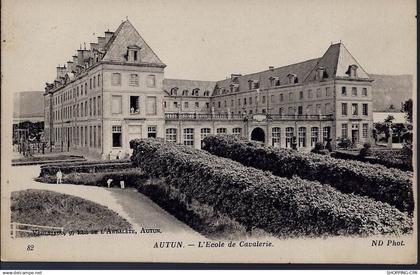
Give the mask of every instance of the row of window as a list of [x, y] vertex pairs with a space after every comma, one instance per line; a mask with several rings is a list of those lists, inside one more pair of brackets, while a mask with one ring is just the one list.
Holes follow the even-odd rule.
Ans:
[[[122, 74], [120, 73], [112, 73], [111, 81], [111, 85], [114, 86], [121, 86], [122, 80]], [[140, 82], [140, 78], [138, 74], [133, 73], [129, 75], [129, 86], [133, 86], [138, 87]], [[156, 76], [154, 75], [148, 75], [146, 79], [146, 83], [147, 87], [153, 88], [156, 87]]]
[[[358, 141], [359, 133], [359, 125], [357, 124], [351, 124], [351, 135], [350, 137], [348, 129], [349, 131], [348, 123], [343, 123], [342, 126], [341, 131], [342, 129], [341, 136], [343, 138], [349, 138], [351, 137], [353, 141]], [[369, 124], [365, 123], [363, 124], [362, 125], [362, 137], [364, 138], [368, 138], [368, 134]]]
[[[359, 115], [359, 107], [358, 109], [359, 104], [357, 103], [352, 103], [351, 106], [351, 115], [355, 116]], [[342, 116], [347, 116], [348, 114], [348, 103], [342, 103], [341, 106], [342, 112]], [[368, 116], [368, 105], [367, 103], [363, 103], [362, 106], [362, 115], [364, 116]]]
[[[113, 95], [111, 98], [111, 112], [113, 115], [122, 114], [123, 112], [123, 97], [120, 95]], [[141, 109], [140, 100], [140, 96], [129, 96], [128, 114], [129, 112], [131, 116], [132, 115], [136, 115], [140, 114]], [[147, 96], [146, 99], [146, 115], [156, 115], [157, 113], [157, 98], [154, 96]]]
[[[87, 95], [88, 89], [88, 83], [86, 82], [79, 85], [78, 85], [72, 89], [65, 91], [61, 94], [57, 95], [53, 98], [53, 105], [57, 105], [68, 101], [72, 99], [77, 98], [80, 96]], [[100, 74], [97, 74], [89, 79], [89, 90], [95, 89], [97, 87], [95, 86], [100, 87], [101, 80], [100, 79]]]
[[102, 114], [102, 107], [101, 96], [97, 96], [84, 101], [83, 102], [67, 106], [64, 107], [58, 110], [55, 110], [53, 114], [53, 120], [60, 120], [69, 119], [77, 117], [98, 116]]
[[96, 148], [100, 148], [102, 145], [102, 129], [101, 125], [94, 125], [92, 126], [78, 126], [61, 128], [57, 128], [53, 129], [54, 143], [58, 144], [60, 141], [62, 146], [76, 146]]
[[[173, 87], [172, 89], [171, 87], [170, 94], [172, 96], [178, 96], [178, 87]], [[199, 88], [194, 88], [191, 93], [191, 96], [195, 96], [199, 96]], [[189, 90], [188, 89], [184, 89], [183, 91], [182, 89], [182, 96], [190, 96], [189, 94]], [[210, 96], [210, 92], [207, 90], [205, 90], [203, 94], [203, 96], [207, 96], [206, 97]]]
[[[183, 108], [186, 109], [190, 108], [190, 102], [186, 101], [184, 101]], [[180, 103], [175, 101], [172, 103], [174, 108], [178, 108], [180, 107]], [[196, 108], [200, 108], [200, 104], [197, 100], [196, 102], [192, 102], [195, 104], [193, 106]], [[207, 108], [211, 107], [210, 106], [208, 102], [205, 102], [205, 107]], [[165, 100], [164, 104], [164, 108], [167, 108], [167, 103]]]
[[[351, 96], [358, 96], [358, 88], [356, 87], [352, 87], [351, 90]], [[343, 86], [341, 89], [341, 94], [342, 96], [346, 96], [348, 95], [347, 92], [347, 87]], [[362, 95], [364, 97], [368, 96], [367, 92], [367, 88], [362, 88], [361, 96]]]

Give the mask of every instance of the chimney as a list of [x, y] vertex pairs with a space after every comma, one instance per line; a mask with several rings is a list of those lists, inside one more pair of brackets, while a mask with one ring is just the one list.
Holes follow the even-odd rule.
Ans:
[[73, 73], [71, 72], [74, 71], [73, 64], [73, 62], [71, 61], [67, 61], [67, 70], [69, 73]]
[[272, 71], [274, 70], [274, 66], [269, 66], [269, 70]]
[[84, 66], [84, 50], [80, 49], [78, 50], [77, 51], [77, 57], [78, 65]]
[[106, 43], [106, 38], [104, 37], [98, 37], [98, 42], [97, 42], [99, 50], [100, 49], [104, 48], [105, 44], [106, 44], [105, 41]]
[[65, 65], [62, 67], [59, 65], [60, 66], [56, 67], [57, 71], [57, 79], [61, 78], [59, 77], [64, 77], [66, 74], [67, 73], [67, 69]]
[[90, 47], [91, 51], [99, 49], [98, 48], [99, 44], [97, 43], [90, 43]]
[[108, 30], [108, 31], [105, 32], [105, 44], [108, 43], [108, 42], [112, 36], [113, 34], [113, 32], [112, 32]]

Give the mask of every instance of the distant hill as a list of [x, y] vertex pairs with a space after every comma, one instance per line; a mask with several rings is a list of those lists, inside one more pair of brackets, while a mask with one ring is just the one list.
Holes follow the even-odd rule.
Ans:
[[374, 111], [384, 111], [388, 110], [390, 105], [393, 104], [396, 110], [401, 110], [401, 103], [410, 98], [412, 98], [413, 84], [413, 75], [382, 75], [370, 74], [369, 76], [374, 80], [372, 84], [373, 102], [373, 107]]

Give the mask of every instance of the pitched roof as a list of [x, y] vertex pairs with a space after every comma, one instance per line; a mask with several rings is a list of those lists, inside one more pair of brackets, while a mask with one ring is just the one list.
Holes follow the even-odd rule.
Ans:
[[127, 20], [122, 22], [104, 47], [107, 52], [106, 53], [102, 60], [105, 61], [126, 62], [125, 56], [127, 52], [127, 48], [135, 46], [140, 47], [140, 59], [142, 63], [147, 63], [156, 64], [162, 66], [166, 66], [153, 51], [144, 40], [130, 22]]
[[[270, 78], [278, 78], [278, 79], [282, 85], [288, 83], [288, 75], [292, 74], [296, 75], [297, 83], [302, 83], [311, 69], [315, 66], [319, 59], [313, 59], [302, 62], [281, 67], [275, 68], [260, 72], [245, 75], [237, 76], [238, 83], [240, 87], [247, 89], [249, 80], [260, 82], [260, 88], [271, 87]], [[232, 83], [232, 78], [227, 79], [223, 80], [217, 82], [218, 87], [222, 89], [229, 89]]]
[[216, 84], [216, 82], [214, 81], [189, 80], [181, 79], [164, 79], [163, 82], [163, 90], [169, 94], [172, 88], [178, 88], [179, 93], [177, 94], [181, 95], [183, 90], [187, 90], [191, 92], [194, 89], [199, 89], [199, 96], [203, 96], [205, 91], [209, 91], [211, 95], [213, 91]]
[[[280, 85], [288, 84], [288, 74], [294, 74], [297, 78], [297, 84], [314, 81], [317, 68], [323, 67], [326, 73], [324, 75], [328, 80], [337, 77], [349, 77], [347, 72], [350, 65], [357, 65], [358, 67], [357, 74], [359, 78], [370, 79], [368, 74], [366, 72], [345, 47], [343, 43], [339, 43], [330, 45], [330, 46], [321, 58], [317, 58], [290, 65], [279, 67], [256, 73], [238, 76], [237, 81], [241, 89], [248, 89], [248, 82], [251, 80], [259, 82], [261, 88], [271, 87], [270, 78], [275, 78], [276, 80], [280, 80]], [[229, 90], [231, 84], [233, 84], [232, 78], [230, 78], [216, 82], [219, 88]]]

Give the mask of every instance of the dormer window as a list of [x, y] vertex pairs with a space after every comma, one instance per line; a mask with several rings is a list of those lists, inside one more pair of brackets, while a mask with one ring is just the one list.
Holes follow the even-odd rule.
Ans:
[[192, 91], [192, 96], [198, 96], [199, 94], [199, 89], [198, 88], [194, 88]]
[[254, 89], [258, 89], [260, 86], [260, 85], [259, 81], [254, 81]]
[[127, 52], [126, 57], [127, 61], [132, 62], [139, 62], [140, 60], [140, 52], [141, 48], [139, 46], [135, 45], [132, 45], [127, 47]]
[[188, 96], [188, 90], [183, 90], [182, 95], [184, 96]]
[[248, 82], [249, 88], [249, 90], [252, 90], [253, 88], [253, 80], [249, 80]]
[[171, 89], [170, 95], [171, 94], [173, 96], [177, 96], [177, 92], [178, 88], [176, 87], [172, 88]]
[[207, 89], [204, 93], [204, 96], [209, 96], [209, 91]]
[[326, 75], [325, 76], [326, 72], [324, 67], [318, 67], [316, 70], [316, 79], [319, 80], [323, 80]]
[[349, 74], [349, 77], [353, 78], [357, 77], [357, 72], [358, 66], [354, 64], [352, 65], [350, 65], [346, 73], [348, 76]]
[[289, 74], [287, 75], [288, 79], [288, 84], [293, 84], [298, 83], [298, 79], [296, 74]]

